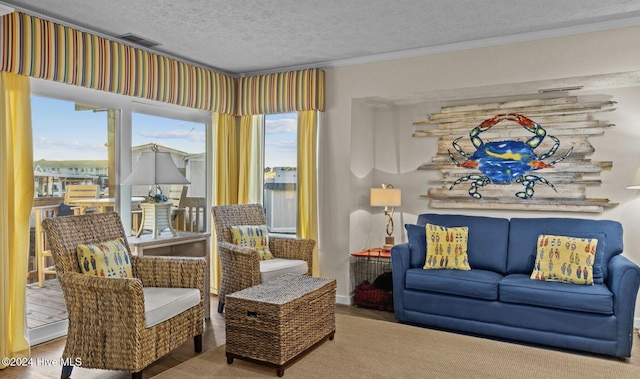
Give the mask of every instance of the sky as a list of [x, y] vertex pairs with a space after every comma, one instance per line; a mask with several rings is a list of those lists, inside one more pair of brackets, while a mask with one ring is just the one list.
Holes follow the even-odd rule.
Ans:
[[[107, 160], [107, 112], [90, 110], [76, 111], [74, 102], [32, 96], [32, 116], [34, 151], [34, 160], [44, 159], [51, 160]], [[132, 142], [133, 146], [149, 143], [154, 143], [190, 153], [197, 154], [205, 151], [205, 125], [186, 121], [135, 113], [132, 116]], [[297, 122], [295, 113], [268, 115], [265, 121], [265, 166], [296, 166], [296, 136]]]

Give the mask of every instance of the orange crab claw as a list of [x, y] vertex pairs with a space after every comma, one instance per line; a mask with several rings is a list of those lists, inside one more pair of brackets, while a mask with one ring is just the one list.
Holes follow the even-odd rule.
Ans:
[[478, 163], [475, 161], [470, 160], [466, 161], [459, 166], [460, 167], [468, 168], [472, 168], [473, 169], [478, 168]]
[[529, 164], [532, 168], [537, 169], [550, 168], [552, 168], [555, 167], [544, 162], [536, 160], [534, 160], [529, 163]]

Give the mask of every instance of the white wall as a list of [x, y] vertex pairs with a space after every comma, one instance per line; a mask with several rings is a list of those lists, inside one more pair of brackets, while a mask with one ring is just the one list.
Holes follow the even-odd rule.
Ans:
[[[640, 71], [640, 27], [616, 30], [390, 61], [336, 68], [326, 70], [327, 108], [323, 119], [322, 152], [321, 207], [320, 264], [321, 276], [338, 278], [338, 300], [348, 303], [352, 292], [349, 269], [349, 253], [365, 247], [379, 245], [383, 243], [385, 219], [381, 209], [371, 209], [368, 204], [369, 188], [387, 181], [403, 191], [402, 205], [394, 216], [396, 243], [406, 241], [403, 224], [415, 222], [418, 214], [427, 212], [476, 214], [499, 217], [531, 217], [562, 216], [619, 220], [625, 229], [625, 256], [640, 264], [640, 233], [636, 233], [636, 225], [640, 225], [640, 192], [624, 189], [640, 162], [640, 86], [629, 87], [623, 82], [589, 91], [577, 91], [575, 95], [605, 94], [618, 102], [616, 111], [597, 116], [617, 124], [603, 136], [590, 138], [596, 150], [592, 160], [613, 161], [613, 170], [601, 174], [602, 186], [588, 189], [588, 198], [607, 198], [619, 205], [600, 214], [544, 212], [516, 212], [481, 210], [464, 212], [442, 209], [429, 209], [428, 200], [420, 197], [427, 192], [427, 180], [439, 178], [438, 172], [416, 170], [419, 165], [428, 161], [435, 154], [437, 138], [412, 138], [413, 122], [424, 118], [427, 113], [437, 111], [442, 104], [438, 95], [449, 102], [464, 99], [467, 103], [506, 95], [534, 95], [523, 83], [540, 81], [546, 84], [561, 83], [567, 78]], [[640, 300], [636, 306], [636, 319], [640, 319]]]

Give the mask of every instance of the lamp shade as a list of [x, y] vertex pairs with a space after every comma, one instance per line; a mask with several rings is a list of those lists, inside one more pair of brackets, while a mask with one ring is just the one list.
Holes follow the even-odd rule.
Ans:
[[191, 184], [179, 171], [169, 153], [165, 152], [151, 151], [153, 152], [143, 152], [134, 170], [121, 184], [126, 185], [147, 185], [170, 184]]
[[393, 188], [371, 188], [370, 193], [370, 206], [401, 206], [401, 190]]
[[636, 171], [634, 176], [629, 183], [626, 188], [629, 189], [640, 189], [640, 169], [639, 167], [637, 171]]

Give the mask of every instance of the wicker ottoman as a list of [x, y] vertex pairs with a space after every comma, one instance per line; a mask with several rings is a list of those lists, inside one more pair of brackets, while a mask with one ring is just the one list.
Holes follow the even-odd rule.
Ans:
[[334, 308], [336, 288], [336, 280], [319, 278], [302, 275], [287, 274], [268, 282], [227, 295], [225, 303], [226, 313], [225, 319], [226, 327], [226, 349], [227, 363], [231, 364], [235, 358], [266, 364], [276, 367], [278, 376], [283, 376], [285, 367], [302, 354], [327, 339], [333, 340], [335, 332], [335, 317]]

